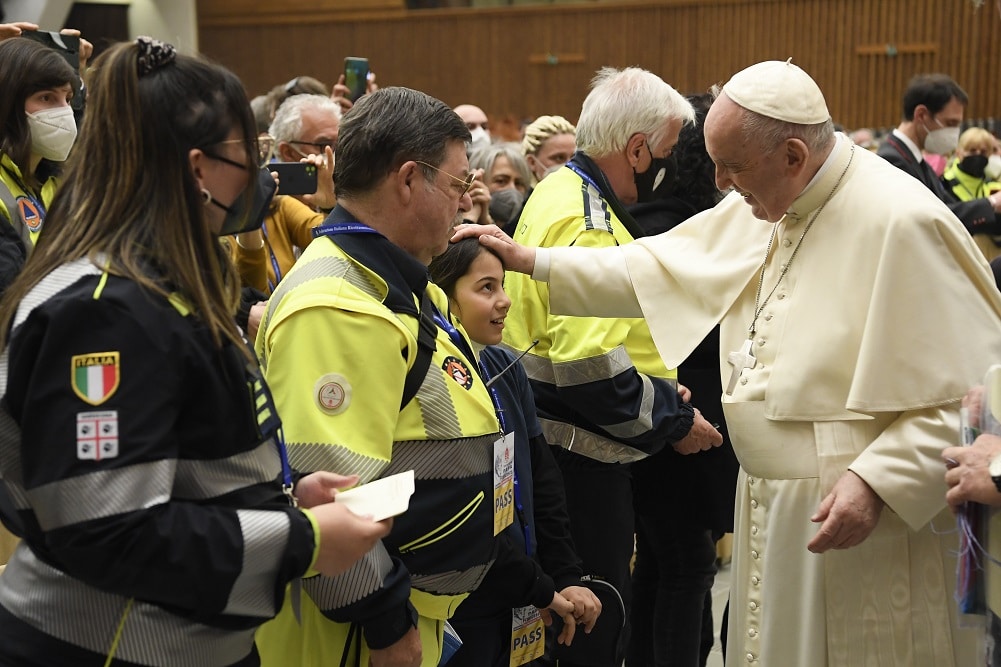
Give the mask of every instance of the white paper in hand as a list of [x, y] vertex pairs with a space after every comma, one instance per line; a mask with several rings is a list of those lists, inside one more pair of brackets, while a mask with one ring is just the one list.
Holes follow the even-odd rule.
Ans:
[[342, 504], [359, 516], [370, 516], [377, 521], [401, 514], [408, 509], [410, 496], [415, 492], [414, 471], [411, 470], [373, 481], [346, 491], [338, 492], [335, 502]]

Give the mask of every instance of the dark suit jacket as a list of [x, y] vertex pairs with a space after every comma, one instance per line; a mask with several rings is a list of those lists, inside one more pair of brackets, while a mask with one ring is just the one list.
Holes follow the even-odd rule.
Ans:
[[946, 189], [944, 185], [926, 162], [918, 162], [909, 148], [895, 136], [891, 134], [881, 143], [877, 153], [889, 162], [922, 182], [941, 199], [972, 234], [984, 234], [996, 235], [1001, 234], [1001, 222], [987, 198], [981, 198], [964, 202], [959, 200], [953, 193]]

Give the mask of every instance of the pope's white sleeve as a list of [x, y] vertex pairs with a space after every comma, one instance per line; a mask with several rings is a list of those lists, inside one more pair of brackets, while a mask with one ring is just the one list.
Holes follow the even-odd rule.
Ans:
[[[643, 317], [625, 258], [624, 247], [594, 248], [572, 247], [552, 247], [546, 253], [548, 280], [550, 287], [550, 310], [552, 314], [614, 318], [632, 318]], [[534, 279], [539, 271], [539, 257], [537, 253]]]

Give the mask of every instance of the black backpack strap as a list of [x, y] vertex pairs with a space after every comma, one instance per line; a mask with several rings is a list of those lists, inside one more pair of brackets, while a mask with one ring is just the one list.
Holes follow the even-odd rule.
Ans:
[[437, 325], [434, 321], [432, 303], [426, 289], [421, 293], [420, 306], [418, 338], [417, 342], [418, 348], [414, 365], [409, 370], [406, 376], [400, 407], [401, 411], [415, 396], [423, 382], [431, 363], [432, 356], [436, 348]]

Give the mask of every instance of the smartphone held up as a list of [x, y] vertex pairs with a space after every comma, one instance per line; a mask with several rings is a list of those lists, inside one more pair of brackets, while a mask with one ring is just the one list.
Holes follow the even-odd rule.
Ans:
[[275, 162], [267, 165], [268, 169], [273, 172], [277, 172], [279, 181], [278, 193], [285, 195], [295, 195], [314, 194], [318, 188], [318, 171], [316, 165], [302, 162]]
[[366, 93], [369, 74], [369, 63], [367, 58], [355, 57], [346, 57], [344, 65], [344, 78], [345, 84], [349, 90], [349, 98], [353, 103]]

